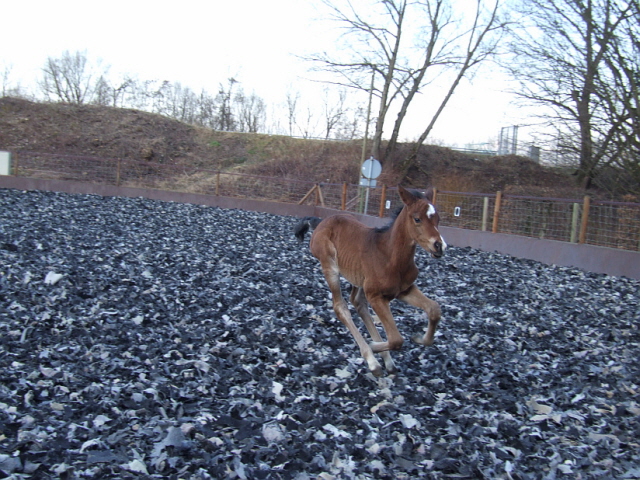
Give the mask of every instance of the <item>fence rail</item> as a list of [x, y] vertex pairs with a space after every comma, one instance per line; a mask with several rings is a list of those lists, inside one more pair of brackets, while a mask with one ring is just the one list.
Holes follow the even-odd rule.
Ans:
[[[21, 151], [13, 154], [13, 175], [49, 179], [72, 180], [122, 186], [257, 199], [290, 203], [311, 202], [331, 208], [373, 215], [385, 216], [402, 205], [395, 188], [380, 186], [369, 189], [353, 184], [318, 183], [296, 179], [250, 175], [132, 160], [49, 154]], [[587, 197], [580, 200], [503, 195], [499, 192], [488, 194], [438, 191], [435, 199], [441, 219], [441, 225], [447, 226], [610, 247], [640, 252], [640, 203], [594, 201]]]

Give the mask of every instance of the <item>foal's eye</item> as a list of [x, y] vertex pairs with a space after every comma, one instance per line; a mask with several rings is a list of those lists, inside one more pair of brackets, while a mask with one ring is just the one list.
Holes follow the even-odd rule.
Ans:
[[416, 224], [421, 223], [421, 221], [420, 217], [414, 217], [414, 220]]

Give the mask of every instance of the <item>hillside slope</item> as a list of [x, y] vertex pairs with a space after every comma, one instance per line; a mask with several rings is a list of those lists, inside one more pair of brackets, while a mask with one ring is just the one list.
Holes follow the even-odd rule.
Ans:
[[[121, 158], [235, 171], [268, 176], [276, 176], [334, 183], [346, 182], [357, 183], [361, 152], [361, 141], [340, 142], [297, 139], [284, 136], [213, 131], [142, 111], [87, 105], [36, 103], [21, 99], [2, 97], [0, 101], [0, 149], [12, 151], [20, 150], [111, 158]], [[524, 157], [479, 157], [457, 152], [445, 147], [425, 145], [421, 150], [417, 165], [402, 177], [393, 172], [385, 171], [379, 181], [392, 185], [398, 183], [422, 187], [433, 184], [442, 190], [488, 192], [500, 190], [517, 194], [564, 196], [577, 196], [583, 193], [574, 186], [572, 177], [557, 170], [541, 166]]]

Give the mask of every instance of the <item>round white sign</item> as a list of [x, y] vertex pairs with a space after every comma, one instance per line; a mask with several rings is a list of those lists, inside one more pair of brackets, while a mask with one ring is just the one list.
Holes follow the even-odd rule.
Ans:
[[364, 161], [362, 167], [362, 174], [365, 178], [370, 179], [374, 179], [378, 177], [381, 173], [382, 169], [380, 162], [372, 157]]

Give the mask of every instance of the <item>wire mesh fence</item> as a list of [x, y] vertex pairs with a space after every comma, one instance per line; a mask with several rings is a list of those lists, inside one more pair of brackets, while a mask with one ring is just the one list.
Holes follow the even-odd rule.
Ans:
[[627, 202], [592, 201], [587, 197], [583, 200], [518, 196], [502, 196], [495, 194], [484, 195], [455, 192], [439, 192], [437, 198], [438, 208], [442, 224], [455, 227], [503, 233], [576, 243], [584, 243], [636, 251], [640, 251], [640, 204]]
[[489, 195], [473, 194], [454, 192], [438, 192], [436, 199], [438, 210], [442, 225], [484, 231], [491, 231], [492, 227], [495, 199], [496, 195]]
[[[250, 175], [133, 160], [49, 154], [22, 151], [14, 155], [14, 175], [37, 178], [82, 181], [128, 187], [135, 187], [292, 203], [310, 203], [336, 209], [376, 216], [389, 216], [402, 205], [396, 188], [381, 186], [367, 188], [352, 184], [317, 183], [296, 179]], [[446, 226], [578, 243], [585, 243], [640, 252], [640, 203], [592, 201], [587, 197], [581, 200], [516, 196], [440, 191], [435, 198], [442, 225]]]
[[549, 200], [512, 197], [502, 198], [499, 226], [502, 233], [516, 234], [525, 236], [565, 241], [577, 240], [578, 236], [577, 223], [572, 222], [573, 208], [578, 203], [557, 199]]
[[616, 248], [640, 251], [640, 204], [617, 202], [593, 202], [590, 207], [585, 242], [590, 244], [610, 246]]

